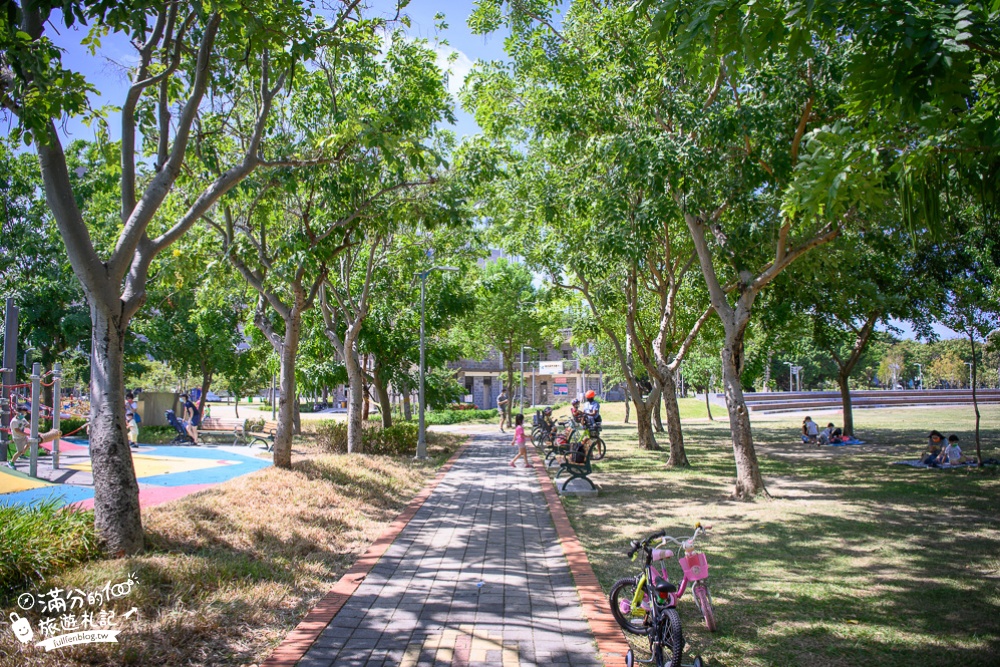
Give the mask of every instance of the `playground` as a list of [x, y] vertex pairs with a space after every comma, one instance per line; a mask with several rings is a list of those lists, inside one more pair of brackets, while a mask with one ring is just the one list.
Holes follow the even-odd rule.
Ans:
[[[264, 451], [230, 447], [189, 447], [141, 444], [133, 453], [132, 458], [139, 487], [139, 500], [142, 507], [150, 507], [191, 494], [271, 465], [271, 460], [255, 455]], [[90, 458], [86, 441], [62, 439], [59, 444], [60, 468], [52, 469], [52, 455], [38, 457], [38, 477], [4, 467], [0, 469], [0, 502], [27, 505], [40, 500], [54, 499], [65, 504], [89, 509], [93, 507], [93, 483]]]

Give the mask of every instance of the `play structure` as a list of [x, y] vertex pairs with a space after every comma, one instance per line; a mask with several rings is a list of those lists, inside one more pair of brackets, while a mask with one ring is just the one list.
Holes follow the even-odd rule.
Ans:
[[[29, 383], [16, 384], [17, 338], [19, 312], [12, 299], [7, 299], [4, 322], [4, 335], [3, 366], [0, 370], [0, 443], [7, 459], [8, 442], [13, 440], [16, 446], [17, 441], [10, 429], [11, 421], [24, 407], [25, 398], [30, 412], [30, 425], [27, 434], [29, 469], [29, 476], [36, 479], [38, 475], [38, 462], [41, 444], [52, 442], [52, 470], [59, 470], [60, 438], [64, 435], [60, 430], [60, 419], [81, 416], [86, 420], [90, 405], [81, 404], [64, 406], [62, 402], [61, 381], [61, 364], [56, 363], [51, 370], [43, 374], [39, 363], [33, 363]], [[51, 387], [55, 407], [42, 404], [42, 387]], [[43, 434], [39, 432], [40, 421], [43, 417], [51, 419], [51, 429]]]

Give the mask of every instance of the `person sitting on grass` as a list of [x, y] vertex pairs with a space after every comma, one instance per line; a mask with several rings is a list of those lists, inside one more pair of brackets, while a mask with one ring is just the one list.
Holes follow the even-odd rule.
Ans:
[[944, 446], [944, 436], [936, 430], [932, 430], [928, 437], [928, 446], [927, 450], [920, 461], [927, 465], [938, 465], [941, 453]]
[[959, 440], [957, 435], [952, 434], [948, 438], [948, 445], [944, 448], [939, 457], [939, 464], [958, 465], [966, 462], [966, 457], [964, 457], [958, 444]]
[[803, 422], [802, 429], [802, 439], [803, 443], [810, 443], [814, 444], [818, 443], [818, 425], [812, 420], [810, 416], [806, 416]]
[[828, 423], [826, 428], [819, 433], [818, 439], [820, 444], [825, 445], [830, 444], [835, 428], [834, 423]]
[[528, 464], [526, 439], [523, 425], [524, 419], [524, 414], [517, 414], [515, 417], [515, 423], [514, 436], [511, 444], [518, 447], [518, 452], [509, 464], [512, 467], [516, 467], [516, 463], [519, 458], [523, 458], [527, 468]]

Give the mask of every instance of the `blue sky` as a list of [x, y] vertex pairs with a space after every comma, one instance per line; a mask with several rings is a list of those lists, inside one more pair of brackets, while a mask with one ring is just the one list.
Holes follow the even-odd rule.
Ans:
[[[451, 69], [449, 89], [456, 93], [467, 74], [477, 60], [503, 59], [503, 34], [484, 36], [473, 35], [469, 29], [466, 20], [475, 7], [472, 1], [441, 0], [434, 2], [426, 0], [414, 0], [405, 10], [411, 20], [411, 26], [406, 31], [411, 37], [425, 39], [438, 51], [440, 67]], [[134, 62], [134, 49], [123, 36], [110, 35], [102, 40], [102, 47], [94, 57], [80, 43], [87, 30], [78, 28], [67, 29], [54, 19], [51, 25], [57, 28], [59, 34], [49, 32], [52, 39], [65, 50], [64, 62], [84, 74], [102, 94], [94, 102], [96, 106], [121, 103], [127, 89], [124, 67]], [[479, 129], [471, 115], [462, 111], [456, 101], [456, 122], [454, 129], [460, 137], [477, 133]], [[65, 126], [69, 138], [93, 138], [93, 130], [72, 119]], [[388, 0], [375, 0], [370, 6], [370, 11], [389, 18], [395, 15], [395, 3]], [[439, 12], [444, 14], [447, 29], [438, 32], [434, 17]], [[452, 52], [457, 52], [457, 59], [450, 66], [446, 60]], [[117, 137], [120, 133], [113, 119], [111, 125], [112, 136]]]

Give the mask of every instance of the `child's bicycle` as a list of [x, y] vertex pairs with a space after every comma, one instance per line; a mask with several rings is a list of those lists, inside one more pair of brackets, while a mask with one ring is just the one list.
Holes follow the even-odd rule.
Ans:
[[[671, 537], [662, 530], [652, 534], [640, 541], [633, 541], [628, 556], [633, 559], [639, 549], [643, 551], [645, 560], [641, 577], [625, 577], [616, 582], [609, 593], [609, 600], [612, 612], [619, 625], [629, 634], [648, 637], [651, 658], [647, 660], [637, 659], [631, 648], [626, 655], [626, 666], [632, 667], [636, 662], [654, 664], [658, 667], [680, 667], [684, 645], [681, 623], [676, 604], [690, 585], [695, 603], [703, 617], [709, 630], [714, 632], [717, 628], [707, 581], [708, 572], [707, 559], [703, 553], [694, 551], [694, 541], [707, 529], [698, 523], [692, 536], [683, 540]], [[666, 546], [669, 541], [683, 548], [684, 555], [677, 558], [684, 573], [679, 586], [669, 582], [665, 563], [676, 554]], [[699, 656], [694, 658], [693, 667], [704, 667], [703, 659]]]

